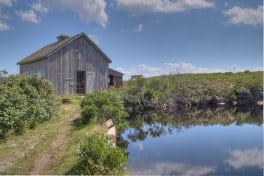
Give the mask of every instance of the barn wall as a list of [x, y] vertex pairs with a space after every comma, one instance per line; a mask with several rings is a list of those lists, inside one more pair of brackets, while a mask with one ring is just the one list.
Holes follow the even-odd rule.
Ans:
[[113, 87], [118, 88], [122, 86], [123, 85], [122, 76], [114, 76], [113, 79]]
[[84, 37], [80, 37], [74, 41], [59, 50], [48, 57], [47, 78], [53, 83], [56, 94], [60, 95], [64, 95], [72, 93], [76, 93], [77, 71], [86, 71], [86, 94], [95, 90], [103, 90], [107, 89], [108, 69], [108, 63], [100, 53], [92, 46], [90, 44]]
[[21, 64], [20, 67], [20, 74], [23, 75], [34, 75], [38, 74], [44, 76], [48, 75], [47, 74], [47, 59], [44, 59], [39, 61], [26, 64]]

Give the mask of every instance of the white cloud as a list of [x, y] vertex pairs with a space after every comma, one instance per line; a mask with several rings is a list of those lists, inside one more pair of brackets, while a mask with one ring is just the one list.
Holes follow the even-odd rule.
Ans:
[[264, 164], [263, 159], [263, 150], [255, 149], [244, 150], [244, 151], [236, 149], [238, 150], [229, 151], [230, 157], [230, 158], [225, 161], [227, 163], [234, 168], [237, 169], [244, 168], [242, 167], [254, 166], [259, 168], [262, 169]]
[[135, 147], [137, 147], [139, 151], [143, 151], [144, 150], [144, 146], [142, 142], [137, 142], [139, 143], [134, 143]]
[[261, 5], [259, 5], [256, 9], [252, 8], [243, 8], [236, 6], [232, 8], [225, 11], [224, 12], [225, 15], [229, 18], [227, 22], [233, 24], [240, 24], [255, 25], [262, 25], [263, 23], [263, 6]]
[[35, 11], [31, 9], [30, 9], [26, 11], [17, 11], [17, 15], [19, 15], [22, 20], [25, 21], [31, 22], [34, 23], [38, 23], [40, 22]]
[[5, 31], [10, 29], [9, 25], [5, 24], [0, 22], [0, 31]]
[[105, 0], [57, 0], [56, 1], [52, 0], [43, 0], [42, 2], [44, 6], [48, 9], [61, 10], [68, 10], [72, 11], [76, 13], [80, 16], [82, 20], [87, 21], [87, 22], [94, 21], [101, 25], [102, 27], [106, 27], [108, 21], [108, 17], [105, 11], [106, 5], [106, 4]]
[[0, 8], [0, 18], [5, 20], [9, 20], [10, 19], [10, 15], [6, 14], [7, 13], [2, 13]]
[[42, 6], [44, 5], [40, 3], [42, 2], [40, 1], [37, 2], [32, 4], [30, 9], [28, 10], [24, 10], [26, 11], [21, 10], [16, 12], [19, 17], [20, 15], [20, 18], [24, 21], [35, 23], [39, 23], [40, 21], [40, 15], [42, 15], [48, 12], [48, 9], [44, 6]]
[[176, 74], [193, 73], [193, 74], [198, 73], [215, 73], [222, 72], [220, 73], [229, 72], [242, 72], [246, 70], [253, 71], [261, 71], [264, 69], [260, 67], [248, 69], [243, 68], [237, 65], [234, 65], [228, 70], [223, 69], [219, 68], [215, 68], [197, 67], [190, 63], [180, 62], [182, 63], [165, 63], [159, 67], [155, 67], [144, 64], [140, 64], [134, 67], [126, 68], [127, 69], [121, 68], [117, 68], [115, 69], [123, 73], [124, 73], [124, 79], [128, 79], [133, 75], [142, 75], [145, 77], [150, 77], [164, 75], [172, 74]]
[[257, 67], [253, 69], [251, 70], [253, 71], [264, 71], [263, 67]]
[[157, 76], [164, 74], [164, 70], [162, 68], [158, 67], [156, 67], [148, 66], [144, 64], [142, 64], [138, 65], [138, 66], [126, 69], [121, 68], [117, 68], [117, 70], [125, 74], [125, 75], [124, 79], [128, 79], [131, 77], [129, 76], [136, 75], [142, 75], [146, 77], [150, 77]]
[[136, 26], [133, 30], [136, 32], [142, 32], [143, 30], [143, 26], [144, 28], [143, 24], [140, 24]]
[[0, 0], [0, 7], [1, 5], [12, 6], [12, 0]]
[[116, 0], [117, 6], [122, 9], [124, 9], [134, 14], [138, 14], [146, 12], [152, 12], [171, 13], [180, 12], [193, 9], [209, 8], [213, 8], [215, 6], [213, 2], [210, 2], [206, 0], [150, 0], [146, 1], [138, 0]]
[[217, 68], [210, 68], [196, 67], [191, 64], [192, 63], [187, 63], [181, 62], [183, 63], [166, 63], [164, 64], [172, 68], [173, 70], [174, 68], [174, 73], [210, 73], [221, 72], [225, 72], [225, 70]]
[[132, 168], [134, 174], [137, 175], [153, 175], [154, 172], [155, 174], [156, 175], [182, 175], [191, 176], [202, 175], [206, 175], [210, 173], [214, 173], [216, 169], [216, 167], [214, 166], [200, 166], [190, 165], [182, 163], [174, 162], [176, 163], [170, 162], [162, 162], [158, 163], [153, 163], [146, 165], [143, 166], [145, 167], [139, 166], [135, 167], [137, 168]]
[[12, 5], [12, 0], [0, 0], [0, 18], [6, 20], [10, 19], [10, 16], [6, 13], [8, 12], [3, 13], [1, 9], [2, 6], [7, 6], [11, 7]]
[[248, 68], [244, 68], [237, 65], [232, 65], [232, 72], [242, 72], [246, 70], [253, 71], [263, 71], [263, 68], [262, 67], [250, 68], [252, 69]]
[[43, 14], [48, 12], [48, 9], [45, 7], [39, 2], [37, 3], [33, 3], [32, 5], [32, 9]]
[[99, 44], [99, 41], [97, 35], [89, 34], [88, 35], [88, 36], [94, 43]]

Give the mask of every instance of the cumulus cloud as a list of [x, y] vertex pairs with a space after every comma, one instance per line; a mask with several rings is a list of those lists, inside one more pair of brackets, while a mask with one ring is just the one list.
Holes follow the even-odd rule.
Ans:
[[5, 31], [10, 29], [9, 25], [5, 24], [0, 22], [0, 31]]
[[150, 77], [157, 76], [164, 74], [164, 70], [162, 68], [158, 67], [156, 67], [148, 66], [144, 64], [141, 64], [131, 68], [126, 69], [122, 68], [117, 68], [117, 70], [125, 74], [125, 77], [123, 78], [127, 79], [131, 77], [129, 76], [136, 75], [142, 75], [146, 77]]
[[12, 0], [0, 0], [0, 8], [1, 6], [1, 5], [10, 6], [12, 6]]
[[229, 18], [227, 22], [231, 24], [239, 24], [254, 25], [254, 26], [263, 24], [263, 5], [259, 5], [256, 9], [252, 8], [243, 8], [236, 6], [232, 8], [225, 11], [224, 12], [225, 15]]
[[136, 26], [133, 30], [136, 32], [142, 32], [143, 30], [143, 26], [144, 28], [143, 24], [140, 24]]
[[123, 73], [124, 73], [124, 79], [128, 79], [133, 75], [142, 75], [145, 77], [150, 77], [164, 75], [173, 74], [177, 74], [194, 73], [192, 74], [201, 73], [215, 73], [222, 72], [220, 73], [229, 72], [242, 72], [246, 70], [253, 71], [262, 71], [263, 69], [264, 68], [260, 67], [248, 69], [243, 68], [237, 65], [234, 65], [228, 70], [223, 69], [219, 68], [215, 68], [197, 67], [190, 63], [181, 62], [179, 63], [165, 63], [163, 64], [159, 67], [155, 67], [144, 64], [140, 64], [134, 67], [126, 68], [127, 69], [121, 68], [117, 68], [115, 69]]
[[139, 143], [134, 143], [135, 147], [137, 147], [139, 151], [143, 151], [144, 150], [144, 146], [142, 142], [137, 142]]
[[72, 11], [76, 13], [80, 16], [82, 20], [87, 21], [87, 22], [94, 21], [101, 25], [102, 27], [106, 27], [108, 21], [108, 17], [105, 11], [106, 5], [106, 4], [105, 0], [57, 0], [56, 1], [52, 0], [43, 0], [42, 2], [44, 6], [48, 9], [59, 10], [68, 10]]
[[45, 7], [39, 2], [35, 3], [32, 4], [32, 9], [43, 14], [48, 12], [48, 9]]
[[230, 156], [230, 158], [225, 161], [227, 163], [232, 167], [235, 169], [239, 169], [245, 167], [252, 166], [257, 167], [260, 169], [262, 169], [264, 164], [263, 159], [263, 150], [257, 149], [251, 149], [242, 151], [237, 149], [229, 152]]
[[117, 6], [122, 9], [124, 9], [134, 14], [138, 14], [148, 12], [152, 12], [171, 13], [180, 12], [193, 9], [212, 8], [215, 6], [213, 2], [209, 2], [208, 0], [161, 0], [150, 0], [146, 1], [138, 0], [116, 0]]
[[253, 71], [263, 71], [263, 67], [259, 67], [253, 68], [249, 69], [251, 68], [244, 68], [238, 65], [232, 65], [232, 71], [235, 72], [242, 72], [246, 70]]
[[191, 64], [192, 63], [187, 63], [181, 62], [183, 63], [165, 63], [165, 65], [174, 69], [175, 73], [210, 73], [221, 72], [225, 72], [225, 70], [217, 68], [210, 68], [196, 67]]
[[35, 23], [39, 23], [40, 21], [37, 16], [36, 12], [34, 10], [30, 9], [26, 11], [17, 11], [17, 15], [21, 17], [20, 18], [24, 21]]
[[2, 13], [0, 8], [0, 18], [5, 20], [9, 20], [10, 19], [10, 15], [6, 14], [7, 13]]
[[251, 70], [253, 71], [264, 71], [263, 67], [257, 67], [253, 69]]
[[156, 175], [184, 175], [189, 176], [204, 175], [215, 172], [216, 168], [215, 166], [200, 166], [190, 165], [182, 163], [175, 162], [161, 162], [159, 163], [152, 163], [148, 165], [144, 165], [144, 167], [140, 166], [135, 167], [137, 168], [132, 168], [134, 174], [137, 175], [152, 175], [154, 172], [155, 174]]
[[[2, 10], [1, 10], [3, 6], [6, 6], [10, 7], [14, 4], [12, 4], [12, 0], [0, 0], [0, 19], [5, 20], [9, 20], [10, 18], [9, 14], [7, 12], [3, 13]], [[0, 21], [0, 31], [6, 31], [10, 29], [10, 26], [7, 24]]]

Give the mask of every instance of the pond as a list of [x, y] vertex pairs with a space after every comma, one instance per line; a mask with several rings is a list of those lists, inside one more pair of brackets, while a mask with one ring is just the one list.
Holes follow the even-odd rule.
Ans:
[[127, 168], [132, 175], [263, 175], [263, 111], [262, 107], [254, 107], [250, 109], [221, 109], [191, 110], [179, 115], [166, 115], [152, 112], [131, 117], [130, 127], [123, 132], [121, 136], [129, 156], [129, 161]]

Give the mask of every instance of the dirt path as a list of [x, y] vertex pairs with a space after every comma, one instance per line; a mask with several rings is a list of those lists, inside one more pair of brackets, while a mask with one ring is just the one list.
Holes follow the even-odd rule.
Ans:
[[71, 113], [70, 115], [66, 115], [67, 118], [65, 120], [58, 129], [56, 137], [54, 139], [46, 149], [39, 154], [36, 159], [34, 163], [34, 167], [33, 168], [29, 174], [34, 175], [39, 174], [43, 174], [53, 168], [50, 168], [55, 165], [59, 162], [56, 156], [67, 147], [67, 137], [70, 133], [72, 128], [73, 128], [73, 121], [80, 116], [79, 109], [80, 108], [72, 107], [74, 105], [63, 105], [64, 110]]

